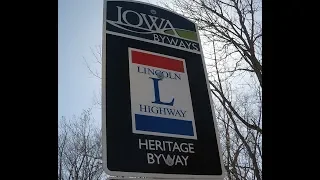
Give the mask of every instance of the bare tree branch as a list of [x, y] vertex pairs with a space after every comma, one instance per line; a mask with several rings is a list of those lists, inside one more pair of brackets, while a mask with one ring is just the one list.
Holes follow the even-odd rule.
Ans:
[[[75, 180], [86, 179], [99, 180], [103, 172], [102, 167], [102, 160], [101, 156], [102, 151], [101, 140], [101, 132], [96, 130], [92, 123], [91, 111], [89, 108], [88, 110], [84, 110], [80, 117], [74, 117], [72, 121], [66, 122], [65, 119], [60, 120], [59, 125], [59, 138], [58, 145], [59, 149], [58, 153], [60, 164], [58, 175], [59, 179], [70, 179]], [[62, 171], [63, 169], [68, 171]]]

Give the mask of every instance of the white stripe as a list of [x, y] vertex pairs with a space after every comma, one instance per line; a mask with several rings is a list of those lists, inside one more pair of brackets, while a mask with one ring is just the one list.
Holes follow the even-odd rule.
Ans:
[[159, 136], [170, 137], [178, 138], [191, 139], [197, 140], [197, 138], [195, 134], [192, 136], [183, 135], [177, 134], [161, 133], [157, 132], [147, 131], [138, 130], [134, 129], [133, 132], [134, 133], [136, 134], [151, 135]]
[[147, 42], [154, 44], [165, 46], [181, 50], [190, 52], [198, 54], [201, 54], [201, 52], [197, 51], [184, 48], [178, 47], [179, 46], [174, 46], [169, 44], [163, 43], [156, 41], [151, 40], [137, 37], [133, 36], [120, 33], [110, 31], [106, 30], [105, 32], [108, 34], [124, 37], [131, 39]]
[[[140, 27], [135, 26], [133, 25], [116, 22], [117, 21], [106, 20], [108, 23], [114, 26], [122, 29], [128, 31], [136, 33], [144, 34], [159, 33], [159, 32], [152, 30]], [[179, 37], [169, 34], [162, 34], [164, 35], [176, 38], [179, 38], [184, 40], [193, 42], [196, 43], [200, 43], [197, 41], [189, 39], [179, 36]], [[123, 25], [131, 27], [138, 29], [144, 30], [146, 31], [150, 31], [152, 32], [139, 32], [124, 28], [125, 27], [123, 27], [119, 25]], [[184, 29], [176, 28], [174, 29], [183, 30], [194, 32], [193, 31]], [[194, 33], [196, 33], [195, 31]]]

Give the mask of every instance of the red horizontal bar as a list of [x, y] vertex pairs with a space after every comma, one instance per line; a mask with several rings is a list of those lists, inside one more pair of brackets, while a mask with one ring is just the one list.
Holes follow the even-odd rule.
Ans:
[[175, 71], [180, 72], [184, 72], [184, 69], [183, 62], [179, 60], [174, 59], [152, 54], [136, 51], [132, 50], [131, 52], [132, 62], [133, 63], [150, 66], [166, 69]]

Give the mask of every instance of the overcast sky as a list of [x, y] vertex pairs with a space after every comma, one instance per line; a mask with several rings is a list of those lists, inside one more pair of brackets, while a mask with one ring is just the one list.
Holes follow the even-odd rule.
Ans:
[[[83, 57], [87, 59], [90, 63], [94, 58], [90, 49], [96, 46], [102, 45], [102, 30], [103, 0], [59, 0], [58, 3], [58, 117], [65, 116], [68, 118], [74, 115], [80, 115], [83, 109], [89, 108], [93, 106], [93, 102], [94, 92], [99, 96], [100, 84], [99, 79], [93, 77], [89, 72], [84, 62]], [[93, 108], [93, 116], [97, 125], [100, 126], [101, 122], [101, 110], [98, 108]], [[101, 72], [101, 66], [98, 64], [91, 63], [92, 68]], [[140, 0], [142, 1], [156, 4], [157, 0]]]

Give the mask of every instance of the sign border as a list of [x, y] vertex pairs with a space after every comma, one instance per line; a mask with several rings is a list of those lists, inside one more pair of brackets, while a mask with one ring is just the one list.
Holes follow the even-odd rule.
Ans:
[[[144, 2], [139, 1], [127, 0], [103, 0], [103, 9], [102, 42], [102, 124], [102, 136], [103, 156], [102, 154], [103, 160], [103, 169], [107, 175], [113, 176], [136, 177], [157, 178], [192, 179], [199, 179], [203, 180], [210, 179], [218, 179], [220, 180], [224, 178], [226, 174], [226, 171], [223, 164], [221, 146], [217, 125], [213, 104], [212, 95], [210, 91], [208, 76], [207, 70], [204, 59], [202, 46], [197, 25], [193, 23], [195, 26], [196, 31], [200, 50], [200, 53], [192, 52], [201, 55], [201, 56], [207, 87], [207, 89], [209, 96], [214, 125], [219, 154], [221, 167], [222, 172], [221, 175], [201, 175], [179, 174], [174, 174], [152, 173], [131, 172], [113, 171], [109, 170], [107, 166], [107, 141], [106, 137], [107, 133], [106, 120], [106, 64], [106, 55], [107, 51], [106, 46], [106, 19], [107, 1], [118, 1], [138, 3], [147, 5], [162, 9], [177, 15], [191, 22], [191, 21], [180, 15], [174, 12], [156, 5]], [[129, 36], [125, 38], [130, 38]], [[166, 45], [158, 44], [164, 46]], [[182, 49], [180, 50], [187, 51]]]
[[[193, 118], [192, 125], [194, 133], [194, 135], [192, 136], [183, 135], [173, 134], [169, 135], [166, 133], [153, 132], [137, 130], [136, 131], [134, 114], [132, 111], [132, 132], [136, 134], [149, 135], [153, 135], [166, 137], [181, 138], [186, 139], [197, 140], [197, 132], [195, 123], [194, 112], [193, 113]], [[183, 64], [185, 71], [184, 73], [186, 74], [189, 86], [189, 81], [187, 71], [185, 59], [180, 58], [163, 54], [149, 51], [138, 49], [136, 48], [128, 47], [129, 59], [129, 66], [131, 66], [132, 62], [131, 52], [132, 50], [140, 52], [164, 57], [173, 59], [180, 60], [184, 63]], [[130, 77], [130, 86], [132, 82]], [[191, 95], [190, 89], [189, 87], [189, 95], [190, 93]], [[157, 68], [160, 69], [164, 69], [162, 68]], [[131, 90], [130, 88], [130, 92], [131, 94]], [[192, 106], [192, 110], [193, 112], [193, 108]]]

